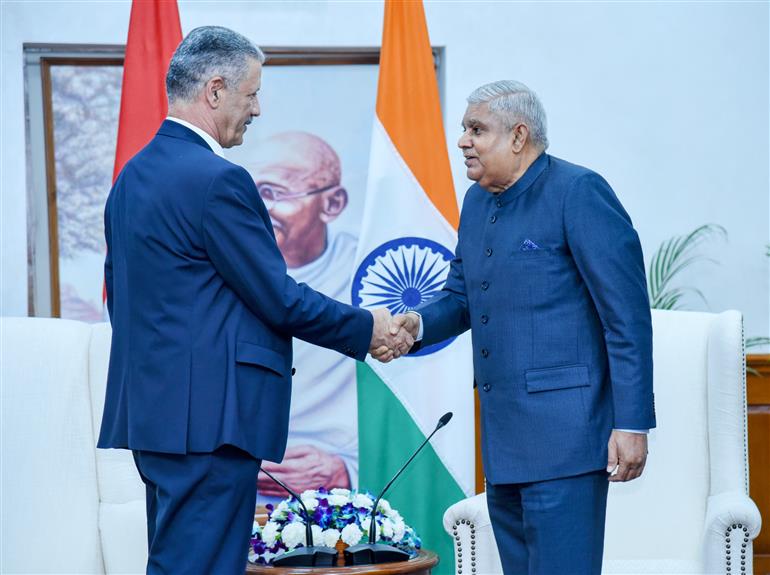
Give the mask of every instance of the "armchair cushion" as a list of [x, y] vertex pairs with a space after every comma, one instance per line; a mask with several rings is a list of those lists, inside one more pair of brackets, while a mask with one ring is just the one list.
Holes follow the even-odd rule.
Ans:
[[[139, 477], [130, 451], [121, 449], [95, 449], [95, 456], [100, 499], [99, 520], [105, 569], [107, 573], [122, 572], [141, 573], [145, 571], [148, 552], [146, 517], [145, 488]], [[104, 403], [111, 342], [111, 327], [108, 323], [93, 324], [89, 350], [89, 375], [94, 434], [96, 438], [100, 429]]]
[[2, 380], [2, 561], [0, 569], [3, 573], [103, 573], [98, 521], [99, 504], [90, 400], [87, 384], [90, 326], [75, 321], [29, 318], [1, 318], [2, 354], [0, 376]]
[[129, 451], [95, 449], [104, 400], [111, 331], [107, 324], [91, 325], [70, 320], [33, 318], [0, 318], [0, 362], [2, 441], [2, 478], [0, 573], [144, 573], [147, 557], [145, 492]]

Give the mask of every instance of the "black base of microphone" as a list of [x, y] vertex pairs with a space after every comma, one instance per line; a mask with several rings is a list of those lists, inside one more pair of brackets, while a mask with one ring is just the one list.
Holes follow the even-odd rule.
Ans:
[[385, 563], [401, 561], [405, 561], [410, 558], [409, 554], [393, 546], [384, 544], [367, 544], [360, 544], [347, 548], [344, 552], [346, 566], [357, 565], [364, 565]]
[[337, 552], [327, 547], [302, 547], [282, 555], [270, 562], [272, 566], [279, 567], [330, 567], [336, 565]]

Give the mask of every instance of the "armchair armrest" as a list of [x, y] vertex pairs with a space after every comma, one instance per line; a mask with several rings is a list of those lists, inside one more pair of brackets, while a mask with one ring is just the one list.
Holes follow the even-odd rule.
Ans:
[[752, 541], [759, 534], [761, 527], [761, 516], [754, 502], [743, 491], [728, 491], [708, 498], [704, 530], [704, 546], [705, 552], [704, 563], [707, 573], [753, 573], [752, 564]]
[[502, 568], [487, 508], [486, 493], [478, 495], [462, 500], [449, 507], [443, 517], [443, 524], [446, 531], [453, 539], [455, 555], [455, 572], [485, 575], [502, 574]]

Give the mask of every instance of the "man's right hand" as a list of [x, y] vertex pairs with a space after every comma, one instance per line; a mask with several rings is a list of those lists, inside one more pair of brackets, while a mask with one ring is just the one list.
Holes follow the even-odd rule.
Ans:
[[371, 311], [374, 319], [372, 339], [371, 339], [369, 351], [374, 358], [384, 363], [388, 362], [407, 353], [414, 343], [414, 339], [409, 332], [403, 329], [393, 328], [391, 323], [392, 317], [387, 308], [380, 308]]
[[404, 350], [397, 354], [385, 345], [375, 349], [370, 349], [371, 356], [384, 363], [407, 353], [412, 346], [419, 332], [420, 322], [420, 317], [416, 314], [409, 313], [405, 314], [398, 314], [389, 319], [389, 323], [388, 330], [391, 337], [402, 339], [409, 344]]

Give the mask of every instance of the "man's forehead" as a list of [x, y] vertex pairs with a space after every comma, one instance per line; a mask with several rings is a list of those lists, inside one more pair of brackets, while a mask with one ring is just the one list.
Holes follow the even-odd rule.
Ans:
[[269, 182], [289, 187], [296, 187], [310, 178], [321, 174], [319, 168], [297, 150], [293, 150], [287, 146], [281, 146], [271, 149], [267, 146], [268, 150], [257, 164], [253, 171], [256, 180], [263, 182]]
[[331, 147], [318, 136], [304, 132], [282, 132], [265, 139], [257, 146], [258, 154], [251, 171], [257, 181], [273, 183], [293, 188], [297, 191], [339, 183], [340, 175], [339, 160]]
[[463, 117], [463, 124], [468, 125], [472, 123], [489, 123], [491, 114], [488, 108], [488, 103], [482, 103], [480, 104], [469, 104]]
[[258, 89], [262, 84], [262, 65], [259, 60], [253, 60], [252, 69], [251, 69], [253, 77], [257, 84]]
[[249, 66], [245, 77], [246, 81], [241, 83], [243, 84], [249, 83], [249, 88], [259, 90], [261, 83], [262, 65], [257, 59], [251, 59], [249, 62]]
[[254, 171], [259, 178], [264, 181], [271, 181], [275, 183], [279, 183], [285, 180], [294, 180], [299, 179], [312, 172], [307, 165], [303, 165], [299, 163], [290, 161], [279, 161], [277, 162], [269, 162], [258, 165]]
[[260, 157], [259, 164], [265, 169], [273, 169], [297, 171], [309, 171], [314, 170], [315, 166], [310, 155], [307, 151], [306, 147], [296, 142], [288, 141], [277, 139], [266, 139], [258, 146]]

